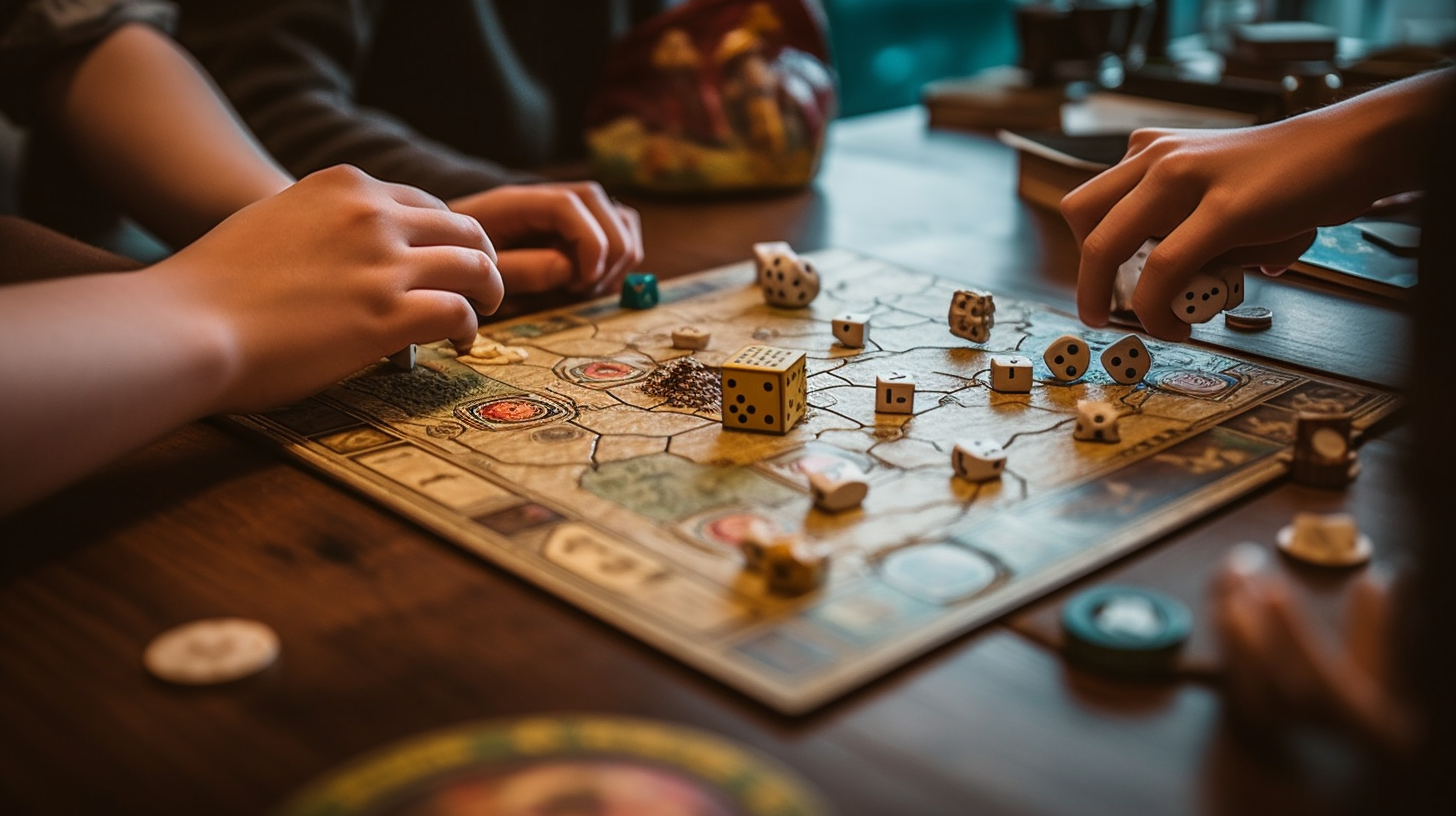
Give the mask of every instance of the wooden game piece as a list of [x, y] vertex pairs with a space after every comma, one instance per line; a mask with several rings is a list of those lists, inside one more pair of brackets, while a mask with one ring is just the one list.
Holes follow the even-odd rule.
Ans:
[[796, 254], [786, 242], [764, 242], [753, 245], [758, 282], [767, 304], [782, 308], [799, 308], [807, 306], [817, 297], [820, 289], [819, 277], [812, 263]]
[[823, 585], [827, 576], [830, 560], [826, 554], [813, 548], [796, 537], [789, 537], [764, 550], [761, 570], [768, 590], [775, 594], [792, 596], [804, 594]]
[[999, 443], [987, 438], [954, 444], [951, 460], [955, 476], [972, 481], [985, 481], [1000, 478], [1004, 470], [1007, 459], [1007, 455]]
[[145, 650], [142, 660], [149, 672], [161, 679], [184, 685], [202, 685], [228, 682], [255, 674], [273, 663], [280, 652], [279, 640], [275, 632], [265, 624], [247, 619], [229, 617], [198, 620], [173, 628], [156, 637]]
[[1085, 667], [1123, 676], [1148, 676], [1164, 674], [1171, 670], [1192, 629], [1192, 615], [1187, 606], [1172, 596], [1138, 587], [1124, 586], [1103, 586], [1086, 590], [1076, 595], [1063, 606], [1061, 620], [1065, 641], [1065, 654], [1069, 660]]
[[1218, 263], [1204, 268], [1223, 282], [1225, 294], [1224, 310], [1239, 308], [1244, 302], [1245, 289], [1244, 278], [1244, 268], [1241, 264], [1225, 263]]
[[1318, 414], [1306, 412], [1296, 416], [1295, 440], [1291, 463], [1291, 477], [1298, 483], [1310, 487], [1334, 489], [1345, 487], [1359, 472], [1358, 456], [1353, 448], [1353, 422], [1348, 414]]
[[1090, 350], [1086, 341], [1079, 337], [1068, 334], [1060, 337], [1051, 343], [1043, 354], [1043, 358], [1052, 376], [1059, 381], [1071, 382], [1084, 375], [1090, 364]]
[[1175, 314], [1185, 323], [1194, 324], [1206, 322], [1224, 310], [1227, 300], [1227, 288], [1222, 279], [1205, 271], [1194, 275], [1179, 294], [1174, 297], [1170, 305]]
[[994, 325], [995, 306], [993, 297], [990, 293], [974, 290], [957, 290], [952, 297], [947, 320], [952, 334], [976, 343], [986, 343], [989, 339], [991, 330]]
[[1120, 441], [1117, 425], [1119, 417], [1116, 407], [1107, 401], [1078, 399], [1077, 408], [1078, 416], [1074, 427], [1073, 436], [1075, 440], [1105, 443], [1115, 443]]
[[619, 303], [622, 307], [636, 309], [645, 309], [655, 307], [660, 300], [656, 275], [649, 273], [628, 273], [624, 279]]
[[708, 331], [689, 326], [685, 326], [671, 332], [672, 344], [674, 348], [692, 350], [702, 350], [707, 348], [712, 334]]
[[1273, 312], [1269, 308], [1261, 306], [1244, 305], [1224, 311], [1225, 326], [1230, 329], [1242, 331], [1258, 331], [1266, 329], [1273, 325]]
[[1029, 393], [1032, 388], [1032, 363], [1029, 358], [1018, 355], [995, 355], [990, 359], [991, 390], [1001, 393]]
[[1133, 311], [1133, 295], [1140, 279], [1145, 261], [1152, 249], [1158, 245], [1158, 239], [1150, 238], [1137, 250], [1133, 256], [1119, 266], [1115, 275], [1110, 308], [1111, 313], [1115, 315], [1131, 315]]
[[1111, 378], [1120, 384], [1131, 385], [1140, 382], [1150, 370], [1152, 361], [1151, 354], [1142, 339], [1134, 334], [1128, 334], [1107, 347], [1100, 356], [1101, 364]]
[[895, 371], [876, 377], [876, 392], [875, 411], [885, 413], [913, 414], [914, 410], [915, 382], [912, 376], [905, 372]]
[[786, 595], [798, 595], [823, 585], [830, 564], [827, 554], [807, 544], [799, 535], [781, 532], [764, 521], [755, 521], [745, 530], [738, 543], [744, 560], [744, 570], [762, 574], [767, 589], [772, 593]]
[[417, 344], [410, 344], [400, 351], [390, 355], [388, 358], [391, 364], [400, 369], [406, 371], [413, 370], [416, 364], [417, 354]]
[[778, 434], [785, 434], [805, 415], [807, 404], [807, 391], [804, 353], [763, 345], [751, 344], [740, 350], [721, 367], [722, 397], [722, 426], [726, 429], [755, 431]]
[[814, 471], [809, 473], [808, 478], [810, 492], [816, 507], [826, 512], [837, 513], [860, 506], [867, 494], [869, 486], [867, 478], [856, 468], [846, 466], [828, 471]]
[[831, 330], [838, 343], [848, 348], [863, 348], [866, 344], [870, 320], [870, 315], [859, 313], [843, 313], [833, 318]]
[[1277, 535], [1277, 544], [1282, 552], [1304, 562], [1321, 566], [1344, 567], [1362, 564], [1369, 560], [1373, 548], [1368, 537], [1359, 531], [1353, 515], [1346, 513], [1322, 514], [1306, 512], [1295, 513], [1292, 523], [1280, 529]]

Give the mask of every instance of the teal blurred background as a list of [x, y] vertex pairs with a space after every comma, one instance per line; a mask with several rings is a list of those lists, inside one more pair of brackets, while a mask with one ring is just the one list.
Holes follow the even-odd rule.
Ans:
[[842, 117], [914, 104], [924, 83], [936, 78], [967, 75], [990, 66], [1014, 63], [1017, 57], [1012, 0], [823, 0], [830, 27], [831, 46], [839, 78]]

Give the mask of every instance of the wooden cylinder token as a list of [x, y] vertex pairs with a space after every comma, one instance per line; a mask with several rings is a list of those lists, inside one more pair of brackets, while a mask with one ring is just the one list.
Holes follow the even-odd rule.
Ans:
[[1243, 331], [1260, 331], [1269, 328], [1273, 321], [1273, 312], [1266, 307], [1258, 306], [1241, 306], [1224, 312], [1225, 324], [1227, 328]]

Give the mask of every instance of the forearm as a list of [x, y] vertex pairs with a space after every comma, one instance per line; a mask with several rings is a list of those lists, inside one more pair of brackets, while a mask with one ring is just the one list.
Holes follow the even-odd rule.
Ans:
[[4, 383], [4, 397], [0, 399], [0, 514], [13, 510], [68, 483], [189, 420], [211, 413], [229, 375], [232, 354], [226, 333], [194, 311], [172, 301], [172, 293], [149, 270], [81, 276], [9, 286], [0, 291], [0, 383]]
[[71, 70], [52, 78], [47, 115], [90, 171], [134, 218], [174, 246], [188, 243], [243, 206], [282, 190], [293, 181], [251, 136], [196, 63], [166, 36], [144, 25], [128, 25], [113, 33]]
[[1456, 69], [1446, 68], [1394, 82], [1347, 99], [1340, 104], [1316, 110], [1295, 119], [1316, 132], [1322, 129], [1341, 138], [1346, 167], [1370, 185], [1371, 202], [1388, 195], [1420, 189], [1428, 179], [1428, 164], [1438, 137], [1449, 138], [1449, 134], [1440, 134], [1437, 125], [1443, 107], [1449, 99], [1456, 81]]

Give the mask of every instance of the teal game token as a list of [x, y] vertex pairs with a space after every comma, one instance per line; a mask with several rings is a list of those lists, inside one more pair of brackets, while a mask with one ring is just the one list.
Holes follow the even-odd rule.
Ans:
[[1065, 652], [1068, 659], [1088, 667], [1119, 674], [1138, 675], [1158, 674], [1168, 671], [1191, 630], [1191, 613], [1183, 603], [1167, 595], [1142, 588], [1127, 586], [1103, 586], [1084, 591], [1068, 601], [1062, 609], [1062, 624], [1066, 637]]

